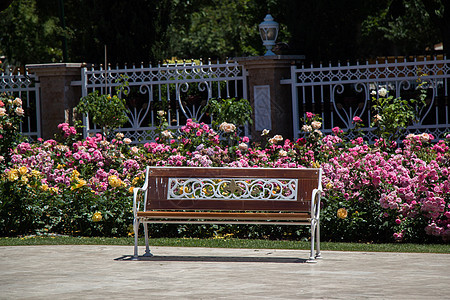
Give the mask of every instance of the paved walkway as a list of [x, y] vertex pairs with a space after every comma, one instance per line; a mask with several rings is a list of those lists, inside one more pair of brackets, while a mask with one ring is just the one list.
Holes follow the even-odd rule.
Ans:
[[153, 247], [154, 258], [142, 258], [138, 261], [129, 260], [134, 248], [130, 246], [18, 246], [14, 247], [0, 247], [0, 299], [410, 299], [450, 299], [450, 254], [417, 254], [346, 252], [323, 251], [323, 260], [315, 264], [304, 263], [309, 253], [303, 250], [272, 250]]

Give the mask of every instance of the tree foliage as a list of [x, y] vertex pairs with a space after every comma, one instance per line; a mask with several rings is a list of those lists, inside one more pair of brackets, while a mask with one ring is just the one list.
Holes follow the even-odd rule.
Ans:
[[58, 18], [54, 15], [50, 14], [43, 8], [48, 8], [44, 1], [28, 0], [21, 0], [19, 1], [13, 1], [9, 8], [0, 13], [0, 53], [7, 57], [10, 64], [24, 65], [28, 63], [51, 62], [58, 61], [62, 55], [60, 40], [62, 33]]
[[[433, 49], [433, 45], [443, 41], [439, 33], [439, 29], [432, 21], [432, 15], [443, 13], [443, 3], [437, 5], [436, 10], [430, 13], [425, 7], [424, 3], [428, 1], [416, 0], [390, 0], [384, 8], [374, 14], [369, 15], [362, 24], [362, 38], [366, 44], [372, 44], [372, 51], [375, 50], [380, 53], [388, 55], [423, 54], [426, 48]], [[436, 3], [441, 1], [435, 1]]]
[[[450, 44], [450, 0], [383, 0], [377, 1], [341, 0], [303, 1], [279, 0], [136, 0], [131, 3], [117, 0], [104, 1], [72, 0], [15, 0], [8, 8], [0, 12], [0, 55], [6, 56], [10, 64], [23, 65], [28, 63], [55, 62], [63, 60], [62, 41], [65, 36], [68, 46], [68, 61], [102, 63], [105, 59], [105, 45], [109, 63], [126, 63], [154, 62], [174, 57], [185, 59], [204, 57], [217, 58], [257, 55], [262, 55], [264, 51], [258, 32], [258, 25], [269, 11], [280, 24], [280, 33], [277, 41], [286, 45], [279, 54], [303, 54], [310, 60], [351, 59], [371, 56], [390, 55], [425, 54], [425, 50], [440, 42], [446, 47]], [[62, 11], [58, 9], [58, 3], [63, 3], [65, 26], [61, 26]]]
[[244, 99], [226, 98], [228, 99], [211, 99], [208, 103], [204, 108], [204, 111], [209, 113], [212, 117], [214, 125], [218, 127], [221, 123], [225, 122], [229, 122], [237, 126], [243, 126], [247, 124], [247, 123], [252, 124], [252, 120], [251, 117], [252, 113], [252, 109], [248, 100]]
[[[263, 50], [257, 27], [264, 16], [266, 5], [259, 5], [261, 1], [238, 0], [212, 0], [210, 1], [197, 1], [190, 11], [185, 10], [186, 6], [182, 9], [188, 13], [183, 16], [187, 22], [175, 22], [169, 27], [172, 49], [171, 53], [173, 56], [192, 57], [212, 57], [217, 58], [232, 57], [248, 55], [260, 55]], [[282, 40], [288, 34], [284, 30], [278, 40]], [[175, 1], [177, 7], [183, 6], [183, 1]]]

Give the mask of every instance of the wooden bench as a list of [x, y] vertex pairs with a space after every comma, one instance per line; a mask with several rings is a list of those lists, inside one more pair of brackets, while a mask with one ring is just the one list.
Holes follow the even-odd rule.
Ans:
[[147, 223], [179, 223], [247, 224], [307, 225], [311, 227], [311, 250], [308, 262], [315, 262], [320, 257], [320, 235], [319, 224], [322, 169], [313, 168], [210, 168], [188, 167], [147, 167], [145, 182], [142, 188], [135, 188], [133, 205], [135, 242], [134, 251], [134, 258], [138, 259], [138, 235], [139, 225], [143, 223], [146, 248], [144, 256], [150, 256]]

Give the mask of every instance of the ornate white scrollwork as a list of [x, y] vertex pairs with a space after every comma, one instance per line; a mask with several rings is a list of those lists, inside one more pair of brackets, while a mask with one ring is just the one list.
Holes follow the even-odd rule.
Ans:
[[[158, 127], [156, 113], [160, 110], [165, 110], [167, 122], [172, 129], [180, 128], [187, 118], [208, 122], [209, 119], [203, 120], [203, 106], [212, 98], [225, 98], [238, 97], [247, 98], [245, 72], [242, 65], [235, 62], [227, 61], [223, 63], [197, 63], [193, 61], [155, 66], [144, 66], [128, 68], [105, 69], [101, 66], [99, 70], [91, 69], [83, 69], [82, 84], [86, 96], [90, 91], [98, 90], [102, 93], [110, 93], [120, 84], [116, 79], [126, 76], [129, 92], [128, 102], [130, 123], [119, 129], [128, 137], [138, 134], [140, 143], [149, 142], [154, 138], [153, 130]], [[86, 133], [99, 132], [98, 128], [89, 126], [87, 119]]]
[[297, 195], [295, 192], [297, 189], [298, 179], [267, 179], [231, 178], [169, 178], [168, 200], [249, 200], [272, 201], [297, 201]]
[[[321, 132], [330, 133], [333, 127], [345, 125], [342, 129], [349, 129], [353, 127], [352, 121], [353, 117], [358, 116], [367, 124], [370, 122], [372, 113], [370, 92], [376, 91], [383, 86], [389, 91], [390, 95], [407, 99], [423, 80], [428, 83], [419, 87], [428, 90], [427, 105], [419, 111], [420, 116], [419, 122], [405, 129], [409, 132], [431, 131], [437, 140], [441, 131], [448, 127], [448, 120], [450, 112], [445, 100], [449, 93], [450, 67], [450, 60], [445, 57], [437, 56], [431, 59], [425, 57], [413, 58], [409, 57], [373, 61], [368, 61], [364, 64], [357, 63], [352, 65], [349, 62], [345, 65], [327, 66], [313, 67], [291, 67], [292, 78], [288, 80], [282, 80], [282, 84], [290, 84], [296, 89], [297, 93], [293, 93], [293, 107], [299, 107], [298, 103], [303, 103], [303, 110], [298, 113], [304, 114], [306, 109], [317, 110], [318, 105], [313, 105], [319, 102], [322, 107], [322, 118], [324, 126]], [[293, 117], [294, 127], [294, 137], [300, 137], [301, 131], [298, 122], [299, 116], [295, 110]], [[367, 133], [374, 130], [370, 126], [360, 129]], [[343, 101], [339, 102], [336, 98], [347, 99], [347, 103]], [[368, 136], [369, 141], [373, 141], [372, 135]], [[331, 108], [326, 108], [329, 103]], [[352, 98], [358, 100], [352, 102]], [[364, 93], [362, 96], [357, 93]]]

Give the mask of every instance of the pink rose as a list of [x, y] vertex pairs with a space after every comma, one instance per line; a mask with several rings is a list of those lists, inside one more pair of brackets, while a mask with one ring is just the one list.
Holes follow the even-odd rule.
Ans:
[[358, 122], [362, 122], [362, 119], [358, 116], [356, 116], [353, 118], [353, 122], [358, 123]]

